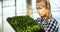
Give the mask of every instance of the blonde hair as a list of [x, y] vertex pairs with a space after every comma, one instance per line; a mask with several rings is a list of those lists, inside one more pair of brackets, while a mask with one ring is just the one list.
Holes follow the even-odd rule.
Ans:
[[50, 20], [51, 16], [51, 9], [50, 2], [46, 0], [36, 0], [36, 3], [41, 3], [39, 2], [44, 1], [46, 3], [46, 7], [47, 11], [46, 9], [47, 15], [46, 13], [45, 17], [43, 17], [43, 20], [48, 21], [49, 18]]

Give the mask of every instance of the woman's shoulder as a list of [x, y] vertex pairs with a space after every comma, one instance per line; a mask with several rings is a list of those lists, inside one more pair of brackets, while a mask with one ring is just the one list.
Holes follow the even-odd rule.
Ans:
[[52, 21], [56, 21], [56, 19], [55, 18], [51, 18]]
[[41, 18], [38, 18], [35, 20], [40, 21], [41, 21]]
[[50, 23], [57, 23], [57, 20], [55, 18], [51, 18], [50, 21]]
[[42, 19], [41, 18], [37, 18], [36, 21], [41, 24], [42, 23]]

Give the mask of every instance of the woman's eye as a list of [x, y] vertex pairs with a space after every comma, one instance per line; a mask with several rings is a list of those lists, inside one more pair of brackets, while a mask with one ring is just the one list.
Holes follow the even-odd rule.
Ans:
[[38, 9], [43, 9], [39, 7], [40, 8], [35, 8]]
[[37, 7], [36, 9], [38, 9]]
[[41, 9], [43, 8], [38, 8]]

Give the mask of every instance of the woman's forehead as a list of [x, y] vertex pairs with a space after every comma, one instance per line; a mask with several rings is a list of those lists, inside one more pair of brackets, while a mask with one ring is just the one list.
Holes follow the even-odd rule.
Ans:
[[46, 4], [43, 0], [42, 2], [36, 3], [36, 6], [46, 6]]

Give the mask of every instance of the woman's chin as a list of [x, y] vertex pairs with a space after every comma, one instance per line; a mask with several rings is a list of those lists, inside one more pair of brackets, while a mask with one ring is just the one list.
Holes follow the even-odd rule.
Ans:
[[42, 17], [44, 15], [39, 15]]
[[42, 17], [43, 17], [47, 14], [38, 14]]
[[39, 16], [44, 17], [42, 15]]
[[43, 14], [39, 14], [39, 16], [43, 17], [44, 15]]

